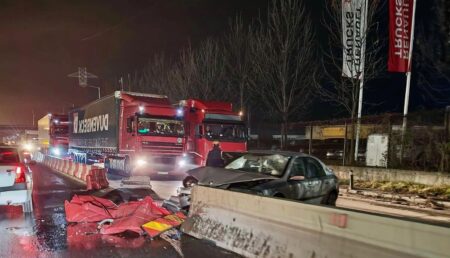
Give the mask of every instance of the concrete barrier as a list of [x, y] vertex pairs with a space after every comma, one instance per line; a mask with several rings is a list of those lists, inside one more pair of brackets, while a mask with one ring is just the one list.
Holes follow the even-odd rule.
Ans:
[[106, 178], [106, 169], [84, 164], [76, 163], [71, 160], [63, 159], [55, 157], [50, 156], [46, 156], [40, 153], [34, 155], [36, 161], [40, 162], [54, 170], [58, 172], [62, 173], [79, 181], [86, 184], [88, 190], [97, 189], [102, 189], [107, 188], [109, 184]]
[[247, 257], [447, 257], [450, 253], [450, 228], [370, 214], [328, 207], [312, 205], [286, 200], [253, 195], [199, 186], [194, 186], [192, 194], [192, 201], [189, 217], [181, 227], [184, 232], [195, 237], [215, 242], [216, 245]]
[[391, 169], [370, 167], [361, 167], [341, 166], [327, 165], [332, 169], [333, 169], [337, 176], [342, 179], [349, 179], [350, 170], [353, 171], [354, 178], [355, 180], [374, 181], [394, 181], [392, 182], [400, 181], [423, 184], [428, 185], [450, 185], [450, 173], [427, 172], [408, 170]]

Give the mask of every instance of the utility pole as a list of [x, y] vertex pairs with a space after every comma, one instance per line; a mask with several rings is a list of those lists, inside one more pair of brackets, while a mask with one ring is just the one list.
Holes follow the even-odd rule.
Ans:
[[35, 124], [35, 112], [33, 108], [32, 110], [32, 125], [34, 128]]
[[78, 78], [79, 82], [79, 86], [85, 88], [83, 87], [87, 87], [96, 88], [98, 93], [98, 99], [102, 98], [101, 97], [101, 91], [100, 87], [95, 86], [91, 85], [88, 84], [88, 78], [97, 78], [99, 77], [93, 74], [89, 73], [88, 74], [86, 67], [80, 67], [79, 66], [78, 71], [68, 75], [68, 77], [73, 77]]

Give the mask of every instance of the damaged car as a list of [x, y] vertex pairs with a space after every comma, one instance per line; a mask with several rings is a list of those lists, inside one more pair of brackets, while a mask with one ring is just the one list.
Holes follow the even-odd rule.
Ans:
[[329, 168], [318, 159], [314, 157], [302, 153], [275, 151], [258, 151], [246, 153], [223, 168], [203, 167], [194, 169], [187, 172], [189, 176], [182, 182], [186, 188], [196, 184], [265, 196], [284, 198], [317, 204], [335, 205], [339, 191], [338, 179], [330, 168]]

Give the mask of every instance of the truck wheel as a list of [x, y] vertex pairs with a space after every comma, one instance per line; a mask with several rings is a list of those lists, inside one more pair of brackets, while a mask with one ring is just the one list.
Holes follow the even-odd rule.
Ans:
[[26, 202], [22, 204], [22, 207], [23, 213], [31, 213], [33, 210], [33, 206], [31, 198]]
[[129, 156], [126, 156], [124, 160], [124, 173], [128, 176], [132, 175], [131, 174], [131, 167], [130, 160]]

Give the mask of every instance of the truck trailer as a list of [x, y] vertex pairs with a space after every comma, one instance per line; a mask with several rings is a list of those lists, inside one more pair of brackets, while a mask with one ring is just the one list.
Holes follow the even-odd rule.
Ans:
[[248, 135], [247, 128], [240, 113], [233, 112], [232, 103], [215, 101], [206, 101], [195, 99], [189, 99], [180, 101], [179, 105], [182, 109], [187, 133], [188, 135], [186, 149], [196, 165], [201, 166], [205, 166], [208, 153], [212, 149], [214, 142], [218, 142], [223, 153], [224, 159], [231, 158], [236, 154], [247, 151], [247, 141]]
[[68, 148], [68, 116], [63, 114], [48, 114], [38, 120], [38, 146], [42, 152], [50, 155], [61, 156], [66, 155]]
[[113, 173], [126, 176], [139, 175], [162, 174], [166, 175], [182, 173], [185, 163], [185, 135], [183, 118], [177, 112], [177, 108], [172, 106], [167, 96], [131, 92], [117, 91], [113, 94], [102, 98], [86, 105], [69, 113], [70, 122], [69, 137], [69, 151], [75, 161], [89, 163], [103, 162], [109, 173]]

